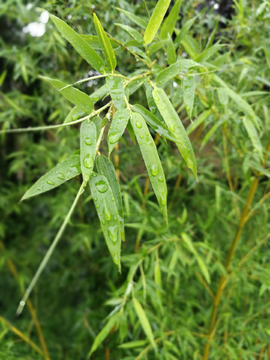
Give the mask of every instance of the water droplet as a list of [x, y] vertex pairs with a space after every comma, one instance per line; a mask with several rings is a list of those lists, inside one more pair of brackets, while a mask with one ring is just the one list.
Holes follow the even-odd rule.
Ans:
[[105, 193], [108, 189], [108, 187], [105, 181], [101, 180], [100, 181], [95, 184], [95, 185], [97, 189], [100, 193]]
[[190, 109], [190, 107], [188, 106], [186, 106], [186, 110], [189, 111]]
[[101, 220], [101, 222], [104, 226], [106, 222], [105, 221], [102, 217]]
[[96, 206], [97, 210], [100, 206], [98, 203]]
[[92, 168], [94, 164], [94, 160], [90, 157], [90, 154], [87, 154], [84, 159], [83, 162], [84, 166], [88, 169], [91, 169]]
[[47, 181], [46, 179], [46, 181], [48, 185], [52, 185], [53, 187], [54, 183], [53, 181], [48, 179]]
[[117, 142], [121, 136], [121, 133], [119, 132], [113, 132], [109, 134], [108, 139], [111, 145], [112, 144], [113, 144]]
[[115, 215], [113, 219], [115, 220], [113, 221], [117, 221], [117, 217]]
[[97, 197], [94, 197], [93, 200], [96, 201], [97, 201]]
[[117, 241], [118, 235], [118, 225], [113, 226], [109, 227], [108, 232], [108, 234], [111, 240], [115, 243]]
[[88, 138], [85, 139], [85, 144], [88, 146], [92, 145], [93, 142], [92, 139]]
[[140, 138], [143, 139], [143, 135], [140, 135]]
[[173, 124], [169, 124], [169, 127], [170, 131], [174, 132], [175, 130], [175, 125]]
[[117, 101], [120, 101], [121, 99], [118, 95], [116, 98]]
[[165, 194], [161, 194], [160, 198], [160, 202], [163, 206], [166, 205], [166, 198]]
[[158, 179], [159, 182], [163, 182], [164, 180], [162, 176], [159, 176]]
[[106, 204], [106, 201], [104, 204], [104, 214], [108, 222], [109, 221], [111, 220], [111, 214]]
[[151, 173], [154, 177], [155, 176], [158, 174], [159, 169], [157, 165], [155, 164], [152, 165], [150, 171], [151, 169]]
[[139, 129], [140, 128], [142, 127], [142, 123], [138, 121], [137, 120], [136, 125]]
[[115, 201], [115, 199], [116, 198], [112, 197], [112, 201]]
[[57, 176], [58, 179], [63, 180], [65, 179], [65, 175], [63, 173], [59, 173]]

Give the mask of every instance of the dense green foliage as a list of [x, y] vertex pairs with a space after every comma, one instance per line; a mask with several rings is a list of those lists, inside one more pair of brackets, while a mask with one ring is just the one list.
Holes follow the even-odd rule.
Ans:
[[[90, 2], [74, 0], [64, 4], [54, 1], [31, 4], [18, 0], [8, 0], [0, 4], [0, 120], [1, 124], [0, 269], [0, 359], [102, 359], [268, 359], [270, 355], [269, 298], [269, 162], [270, 140], [269, 90], [270, 40], [269, 1], [239, 0], [205, 4], [194, 1], [135, 1], [113, 0]], [[60, 241], [34, 289], [23, 313], [15, 318], [18, 304], [57, 233]], [[40, 21], [40, 31], [47, 30], [39, 37], [30, 36], [28, 23]], [[39, 131], [16, 131], [28, 127], [45, 127]], [[49, 21], [42, 25], [46, 9], [51, 15]]]

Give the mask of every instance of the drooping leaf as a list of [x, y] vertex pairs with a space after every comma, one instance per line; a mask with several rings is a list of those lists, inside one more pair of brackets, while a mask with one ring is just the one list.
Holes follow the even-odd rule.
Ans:
[[80, 159], [80, 155], [78, 154], [75, 155], [73, 154], [63, 161], [57, 165], [38, 180], [25, 194], [22, 199], [23, 200], [35, 196], [53, 189], [54, 188], [75, 177], [81, 174]]
[[144, 41], [142, 36], [138, 31], [133, 28], [129, 26], [117, 23], [115, 23], [115, 25], [120, 27], [129, 33], [129, 35], [133, 37], [138, 43], [143, 43], [143, 41]]
[[132, 113], [131, 118], [131, 123], [144, 160], [151, 183], [164, 217], [167, 223], [167, 190], [166, 181], [160, 159], [155, 144], [147, 126], [143, 117], [138, 113]]
[[83, 180], [87, 182], [89, 179], [93, 169], [95, 160], [96, 150], [96, 127], [94, 123], [89, 121], [85, 121], [81, 124], [80, 135], [80, 152], [81, 168], [82, 172]]
[[201, 124], [205, 121], [208, 116], [210, 116], [211, 112], [211, 110], [205, 110], [205, 111], [201, 113], [197, 119], [192, 123], [190, 124], [186, 130], [187, 134], [189, 135]]
[[167, 10], [169, 6], [171, 0], [159, 0], [150, 19], [145, 32], [144, 36], [144, 40], [146, 44], [147, 44], [151, 43], [155, 36], [158, 30]]
[[101, 154], [97, 156], [96, 161], [97, 168], [99, 173], [107, 178], [107, 179], [112, 190], [113, 194], [115, 200], [119, 215], [119, 219], [121, 228], [121, 237], [124, 242], [125, 240], [124, 219], [124, 214], [122, 202], [121, 192], [120, 187], [114, 167], [111, 161], [106, 157]]
[[129, 109], [126, 109], [122, 110], [117, 110], [113, 118], [109, 129], [108, 136], [108, 146], [109, 154], [111, 153], [115, 146], [117, 144], [124, 132], [130, 117], [130, 111]]
[[258, 153], [262, 161], [263, 161], [263, 148], [257, 131], [251, 120], [250, 121], [249, 117], [243, 117], [243, 123], [251, 141], [255, 149]]
[[91, 113], [94, 108], [94, 105], [92, 100], [88, 95], [81, 91], [59, 80], [41, 76], [42, 79], [48, 82], [56, 89], [61, 92], [62, 95], [72, 103], [74, 104], [87, 113]]
[[199, 62], [203, 62], [207, 60], [211, 57], [225, 45], [216, 44], [211, 47], [207, 49], [200, 54], [194, 58], [194, 61]]
[[92, 172], [89, 182], [91, 193], [92, 193], [96, 209], [98, 214], [105, 239], [113, 260], [118, 267], [119, 271], [121, 271], [120, 255], [121, 251], [121, 243], [120, 228], [119, 215], [117, 207], [114, 198], [112, 190], [106, 177], [102, 175]]
[[115, 107], [117, 110], [121, 110], [126, 108], [125, 98], [124, 89], [123, 78], [110, 75], [106, 80], [109, 90], [112, 99]]
[[115, 55], [111, 44], [96, 14], [95, 13], [93, 14], [94, 18], [94, 23], [98, 38], [100, 42], [106, 61], [108, 67], [110, 71], [114, 70], [117, 64]]
[[197, 16], [189, 20], [185, 23], [174, 41], [174, 45], [176, 49], [177, 48], [181, 45], [181, 43], [185, 37], [188, 31], [194, 23], [198, 16], [197, 14]]
[[183, 98], [189, 118], [191, 118], [192, 117], [193, 107], [195, 95], [195, 78], [192, 76], [185, 76], [183, 79]]
[[169, 65], [171, 65], [176, 62], [176, 55], [175, 48], [171, 37], [168, 33], [167, 51], [167, 57]]
[[124, 14], [132, 21], [141, 27], [145, 29], [147, 26], [147, 21], [146, 21], [140, 17], [135, 15], [132, 13], [128, 11], [124, 10], [123, 10], [120, 8], [116, 8], [116, 9]]
[[167, 38], [167, 34], [169, 34], [171, 36], [172, 36], [174, 29], [175, 26], [179, 15], [179, 11], [181, 6], [182, 0], [177, 0], [174, 5], [168, 16], [165, 20], [161, 28], [160, 33], [160, 37], [163, 41], [164, 40]]
[[154, 339], [153, 333], [148, 319], [143, 308], [142, 307], [139, 301], [134, 297], [133, 298], [133, 304], [139, 319], [142, 327], [147, 337], [154, 348], [156, 348], [156, 345]]
[[55, 16], [50, 14], [50, 17], [59, 31], [62, 35], [74, 48], [96, 71], [102, 72], [104, 67], [104, 63], [102, 59], [90, 45], [78, 34], [69, 26], [62, 20]]
[[153, 91], [153, 97], [164, 120], [169, 129], [171, 130], [180, 142], [176, 144], [179, 150], [187, 164], [187, 165], [192, 171], [197, 180], [197, 169], [196, 162], [192, 146], [190, 142], [189, 138], [183, 125], [179, 117], [169, 99], [165, 93], [163, 89], [155, 88]]

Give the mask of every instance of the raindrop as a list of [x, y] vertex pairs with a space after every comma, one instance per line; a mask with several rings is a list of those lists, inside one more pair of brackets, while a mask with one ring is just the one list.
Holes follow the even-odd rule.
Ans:
[[94, 163], [93, 159], [90, 156], [90, 154], [87, 154], [84, 159], [83, 162], [84, 166], [88, 169], [91, 169], [93, 167]]
[[50, 185], [54, 185], [54, 182], [53, 181], [48, 179], [47, 181], [46, 179], [47, 184]]
[[112, 144], [113, 144], [117, 142], [121, 136], [121, 133], [117, 132], [113, 132], [115, 133], [110, 133], [108, 137], [108, 139], [111, 145]]
[[142, 123], [138, 121], [137, 120], [136, 125], [139, 129], [140, 128], [142, 127]]
[[104, 213], [107, 220], [108, 221], [112, 220], [111, 219], [111, 214], [108, 208], [107, 207], [106, 202], [104, 205]]
[[88, 138], [85, 139], [85, 144], [88, 146], [92, 145], [93, 141], [92, 143], [92, 139]]
[[159, 182], [163, 182], [164, 180], [162, 176], [159, 176], [158, 179]]
[[63, 180], [65, 179], [65, 175], [63, 173], [59, 173], [57, 176], [58, 179]]
[[166, 205], [166, 196], [163, 194], [161, 194], [160, 198], [160, 202], [163, 206]]
[[101, 180], [100, 181], [95, 184], [95, 185], [97, 189], [100, 193], [105, 193], [108, 189], [108, 187], [105, 181]]
[[155, 164], [154, 163], [151, 167], [151, 173], [154, 177], [155, 176], [157, 175], [159, 170], [157, 165]]
[[108, 234], [111, 240], [115, 243], [116, 243], [118, 235], [118, 225], [113, 226], [109, 227], [108, 232]]

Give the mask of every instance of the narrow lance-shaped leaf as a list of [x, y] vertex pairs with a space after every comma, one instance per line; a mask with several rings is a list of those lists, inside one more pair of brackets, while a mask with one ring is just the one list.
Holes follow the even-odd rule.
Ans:
[[199, 116], [194, 122], [190, 124], [186, 130], [187, 134], [189, 135], [201, 124], [205, 121], [208, 116], [210, 116], [211, 112], [211, 110], [207, 110], [203, 112], [199, 115]]
[[151, 343], [154, 348], [156, 348], [156, 345], [154, 341], [154, 338], [150, 324], [146, 315], [139, 301], [134, 297], [133, 298], [133, 304], [139, 319], [142, 327], [147, 337]]
[[106, 157], [101, 154], [97, 156], [96, 161], [97, 168], [99, 173], [107, 178], [107, 179], [112, 190], [118, 211], [121, 230], [121, 237], [124, 242], [125, 240], [124, 218], [124, 213], [123, 209], [121, 193], [120, 187], [114, 167], [111, 161]]
[[95, 103], [104, 97], [109, 94], [109, 88], [107, 83], [105, 84], [91, 94], [90, 97], [93, 101]]
[[226, 89], [227, 88], [217, 88], [218, 98], [220, 103], [224, 106], [228, 105], [228, 93]]
[[[65, 119], [64, 123], [66, 123], [74, 121], [78, 119], [84, 115], [85, 111], [80, 108], [81, 107], [76, 106], [72, 108], [72, 109], [69, 113]], [[62, 129], [64, 128], [59, 128], [59, 132]]]
[[179, 47], [182, 41], [185, 37], [188, 31], [191, 27], [195, 21], [197, 17], [198, 16], [196, 16], [185, 23], [180, 31], [177, 36], [174, 42], [175, 48]]
[[108, 67], [112, 72], [115, 68], [117, 63], [115, 55], [111, 44], [99, 20], [96, 14], [95, 13], [93, 14], [94, 18], [94, 23], [97, 34], [103, 51], [106, 61]]
[[193, 37], [188, 34], [187, 33], [182, 41], [182, 44], [185, 50], [190, 56], [193, 59], [198, 55], [200, 51], [200, 47], [198, 43]]
[[95, 205], [101, 224], [101, 225], [107, 245], [112, 257], [114, 262], [118, 267], [120, 272], [121, 270], [120, 256], [121, 250], [121, 241], [120, 230], [119, 215], [113, 194], [112, 190], [106, 177], [96, 173], [92, 172], [89, 182]]
[[112, 99], [115, 107], [117, 110], [121, 110], [126, 108], [124, 89], [123, 79], [119, 77], [114, 76], [110, 75], [106, 80], [110, 93]]
[[155, 144], [143, 117], [137, 113], [132, 113], [131, 118], [131, 123], [135, 133], [136, 137], [138, 143], [146, 166], [153, 189], [156, 195], [158, 202], [167, 223], [167, 190], [166, 181], [160, 159]]
[[[102, 47], [99, 40], [98, 36], [94, 35], [81, 34], [82, 39], [84, 40], [91, 46], [95, 49], [100, 50], [102, 50]], [[121, 48], [121, 46], [114, 41], [114, 40], [110, 38], [109, 40], [111, 44], [111, 45], [114, 50], [115, 51]]]
[[168, 127], [174, 134], [181, 143], [176, 143], [179, 150], [187, 164], [187, 165], [192, 171], [197, 180], [197, 169], [196, 162], [192, 146], [190, 142], [189, 138], [183, 125], [179, 117], [169, 99], [165, 93], [163, 89], [155, 88], [153, 91], [153, 96], [155, 101], [162, 116]]
[[61, 92], [62, 95], [72, 103], [76, 105], [81, 109], [87, 113], [91, 113], [94, 107], [93, 101], [92, 100], [88, 95], [81, 91], [59, 80], [41, 76], [41, 78], [46, 81], [50, 83], [54, 88]]
[[195, 95], [195, 78], [192, 76], [185, 76], [183, 79], [183, 98], [189, 118], [191, 118], [192, 117], [193, 107]]
[[143, 41], [144, 41], [142, 36], [138, 31], [133, 28], [129, 26], [118, 23], [115, 23], [115, 25], [120, 27], [129, 33], [129, 35], [133, 37], [138, 43], [143, 43]]
[[176, 55], [175, 48], [171, 37], [168, 33], [167, 51], [167, 55], [168, 63], [171, 65], [176, 62]]
[[167, 34], [169, 34], [171, 36], [172, 36], [174, 29], [175, 26], [179, 15], [179, 11], [181, 6], [182, 0], [177, 0], [174, 5], [168, 16], [165, 20], [161, 28], [160, 33], [160, 37], [163, 41], [164, 40], [167, 38]]
[[25, 194], [22, 199], [23, 200], [40, 194], [48, 191], [79, 175], [81, 173], [80, 160], [80, 155], [76, 154], [77, 155], [72, 155], [68, 157], [68, 158], [57, 165], [38, 180]]
[[258, 134], [256, 129], [251, 120], [247, 117], [243, 117], [243, 123], [251, 141], [255, 149], [258, 153], [262, 161], [263, 161], [263, 150], [261, 142]]
[[124, 14], [132, 21], [141, 27], [145, 29], [147, 26], [147, 22], [143, 19], [141, 17], [137, 16], [130, 12], [117, 7], [116, 9]]
[[163, 119], [157, 107], [153, 97], [152, 90], [152, 86], [148, 85], [146, 85], [146, 94], [148, 105], [150, 112], [151, 113], [157, 118], [164, 124], [165, 124]]
[[194, 58], [194, 61], [198, 62], [202, 62], [207, 60], [215, 54], [218, 50], [224, 46], [225, 45], [223, 45], [216, 44], [211, 47], [207, 49], [200, 54]]
[[89, 121], [84, 121], [81, 126], [80, 133], [80, 155], [81, 165], [83, 180], [87, 182], [89, 179], [93, 169], [95, 159], [96, 149], [96, 127], [94, 123]]
[[129, 109], [126, 109], [122, 110], [117, 110], [113, 118], [109, 129], [108, 136], [108, 144], [109, 154], [111, 153], [115, 146], [118, 142], [124, 132], [130, 117], [130, 111]]
[[146, 44], [147, 44], [151, 43], [154, 38], [155, 35], [158, 30], [167, 10], [169, 6], [171, 0], [159, 0], [150, 19], [145, 32], [144, 36], [144, 40]]
[[74, 48], [96, 71], [102, 72], [104, 67], [104, 63], [102, 59], [90, 45], [78, 34], [69, 26], [62, 20], [55, 16], [50, 14], [50, 17], [59, 31], [62, 35]]

